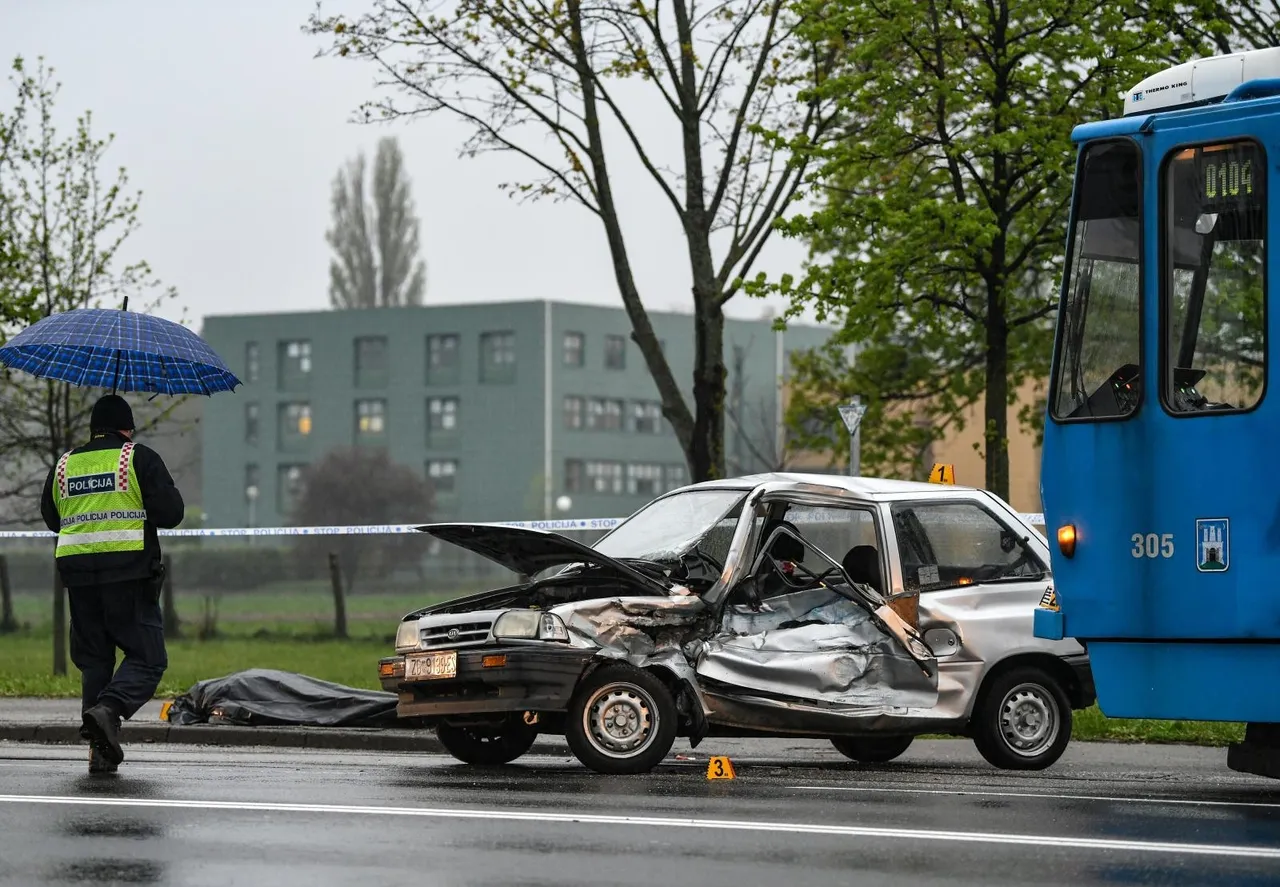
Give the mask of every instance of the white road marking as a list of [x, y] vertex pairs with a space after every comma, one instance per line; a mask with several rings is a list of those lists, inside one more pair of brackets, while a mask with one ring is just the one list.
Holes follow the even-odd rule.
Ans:
[[1158, 853], [1174, 855], [1231, 857], [1255, 859], [1280, 859], [1280, 847], [1200, 844], [1041, 835], [1028, 835], [756, 821], [557, 813], [544, 811], [489, 810], [460, 808], [426, 808], [157, 799], [0, 795], [0, 804], [182, 809], [209, 811], [290, 813], [415, 817], [456, 820], [460, 819], [667, 828], [680, 828], [821, 835], [827, 836], [887, 838], [945, 842]]
[[941, 795], [1022, 798], [1060, 800], [1077, 800], [1145, 804], [1269, 808], [1280, 809], [1280, 803], [1159, 798], [1148, 798], [1098, 795], [992, 791], [979, 789], [923, 789], [856, 786], [812, 785], [795, 785], [789, 787], [796, 790], [817, 791]]

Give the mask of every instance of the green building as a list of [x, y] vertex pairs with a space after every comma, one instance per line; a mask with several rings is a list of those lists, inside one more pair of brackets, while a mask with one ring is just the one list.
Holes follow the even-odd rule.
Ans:
[[[393, 460], [423, 472], [434, 486], [434, 512], [423, 519], [487, 520], [625, 516], [661, 492], [689, 482], [682, 452], [662, 414], [658, 396], [622, 309], [555, 302], [519, 302], [207, 317], [202, 335], [246, 384], [235, 393], [206, 400], [202, 420], [203, 502], [206, 526], [275, 526], [288, 524], [303, 467], [333, 448], [355, 445], [385, 446]], [[827, 328], [794, 326], [779, 334], [766, 319], [726, 322], [725, 350], [728, 379], [726, 448], [731, 474], [774, 469], [779, 463], [780, 378], [791, 351], [818, 347], [831, 335]], [[650, 313], [676, 377], [688, 393], [692, 376], [693, 324], [688, 314]]]

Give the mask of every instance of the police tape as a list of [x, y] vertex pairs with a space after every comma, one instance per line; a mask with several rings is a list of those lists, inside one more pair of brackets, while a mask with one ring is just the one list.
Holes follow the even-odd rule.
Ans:
[[[205, 528], [193, 529], [158, 530], [160, 536], [174, 538], [286, 537], [352, 535], [392, 535], [415, 533], [422, 524], [387, 524], [383, 525], [344, 525], [304, 527]], [[612, 530], [627, 518], [585, 518], [579, 519], [539, 520], [525, 521], [470, 522], [478, 525], [557, 532], [571, 531]], [[0, 539], [52, 539], [55, 534], [45, 530], [35, 531], [0, 531]], [[1034, 526], [1045, 526], [1043, 514], [1029, 513], [1019, 515], [1023, 520]], [[799, 523], [811, 522], [800, 519]]]
[[[423, 523], [409, 524], [361, 525], [344, 525], [301, 527], [213, 528], [158, 530], [161, 537], [193, 538], [330, 536], [337, 535], [390, 535], [415, 533]], [[525, 521], [465, 522], [479, 525], [560, 532], [565, 531], [612, 530], [626, 518], [593, 518]], [[34, 531], [0, 531], [0, 539], [20, 539], [53, 538], [54, 534], [46, 530]]]

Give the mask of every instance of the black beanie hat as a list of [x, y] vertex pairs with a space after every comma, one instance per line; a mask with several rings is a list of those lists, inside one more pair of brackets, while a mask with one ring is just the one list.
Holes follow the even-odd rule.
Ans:
[[90, 428], [92, 432], [115, 431], [133, 431], [135, 426], [132, 411], [127, 401], [118, 395], [112, 394], [104, 396], [97, 401], [93, 408], [90, 421]]

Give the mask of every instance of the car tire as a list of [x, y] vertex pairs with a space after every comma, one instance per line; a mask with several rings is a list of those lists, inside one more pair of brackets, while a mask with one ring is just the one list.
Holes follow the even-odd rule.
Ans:
[[866, 763], [885, 763], [893, 760], [903, 754], [912, 743], [915, 737], [911, 735], [891, 735], [871, 737], [832, 737], [831, 742], [835, 749], [851, 760]]
[[509, 717], [502, 725], [472, 724], [453, 725], [446, 722], [439, 723], [436, 728], [437, 737], [448, 752], [463, 763], [483, 766], [495, 766], [510, 763], [528, 752], [537, 737], [537, 730], [527, 725], [519, 717]]
[[975, 710], [971, 728], [974, 743], [983, 757], [994, 766], [1009, 770], [1042, 770], [1057, 762], [1070, 741], [1072, 726], [1072, 710], [1068, 696], [1058, 681], [1042, 669], [1032, 666], [1021, 666], [997, 675], [984, 686]]
[[566, 715], [565, 734], [569, 747], [580, 762], [596, 772], [613, 775], [647, 773], [662, 761], [673, 745], [677, 729], [677, 712], [671, 693], [661, 681], [650, 673], [626, 664], [612, 664], [600, 668], [586, 677], [576, 689]]

